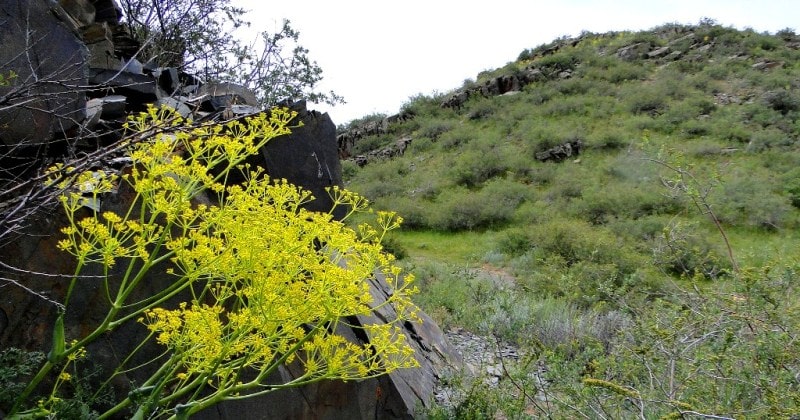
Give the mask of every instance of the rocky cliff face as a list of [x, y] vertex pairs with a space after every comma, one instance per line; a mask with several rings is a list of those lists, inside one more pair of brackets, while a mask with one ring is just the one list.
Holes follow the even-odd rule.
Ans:
[[[7, 186], [34, 168], [60, 155], [89, 154], [120, 139], [120, 125], [129, 113], [144, 109], [147, 104], [167, 104], [185, 116], [210, 121], [236, 118], [259, 111], [253, 93], [238, 85], [205, 83], [174, 68], [152, 68], [133, 59], [137, 42], [129, 37], [121, 23], [119, 9], [113, 0], [77, 1], [14, 0], [0, 3], [0, 17], [5, 22], [0, 29], [0, 73], [18, 75], [15, 83], [0, 88], [0, 101], [7, 106], [0, 113], [0, 139], [5, 150], [0, 161]], [[443, 367], [459, 357], [445, 341], [441, 329], [424, 313], [422, 323], [405, 325], [421, 367], [361, 382], [325, 382], [236, 403], [226, 403], [200, 414], [201, 419], [294, 418], [412, 418], [416, 409], [427, 405], [432, 399], [435, 380]], [[49, 349], [50, 329], [75, 264], [71, 256], [57, 250], [58, 230], [68, 222], [57, 208], [43, 213], [23, 231], [19, 239], [0, 247], [1, 274], [26, 288], [6, 285], [0, 298], [0, 348], [17, 347], [32, 350]], [[303, 124], [290, 135], [272, 140], [250, 163], [264, 167], [272, 178], [284, 178], [311, 191], [317, 199], [308, 206], [313, 210], [327, 211], [332, 204], [324, 188], [342, 183], [335, 127], [328, 114], [307, 110], [304, 101], [289, 106], [299, 113], [296, 121]], [[80, 337], [90, 325], [96, 324], [107, 310], [98, 285], [88, 279], [80, 282], [71, 307], [83, 310], [67, 313], [68, 337]], [[115, 365], [117, 349], [127, 349], [147, 332], [139, 325], [128, 325], [117, 330], [88, 349], [93, 364], [103, 370]], [[134, 195], [121, 185], [119, 191], [104, 196], [99, 210], [120, 211], [129, 207]], [[138, 291], [143, 296], [171, 282], [168, 274], [147, 279], [148, 289]], [[377, 276], [369, 282], [378, 301], [386, 294], [384, 278]], [[112, 170], [124, 170], [124, 163], [109, 155], [95, 163]], [[137, 376], [120, 377], [114, 385], [118, 395], [124, 395]], [[276, 374], [283, 382], [294, 375], [291, 365]], [[151, 348], [141, 354], [142, 363], [155, 356], [161, 349]], [[176, 297], [170, 304], [175, 305], [185, 297]]]

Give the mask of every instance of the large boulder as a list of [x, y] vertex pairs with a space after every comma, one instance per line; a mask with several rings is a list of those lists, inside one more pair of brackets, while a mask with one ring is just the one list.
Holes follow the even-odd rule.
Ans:
[[338, 154], [338, 147], [336, 139], [336, 127], [327, 113], [307, 110], [305, 101], [300, 101], [289, 106], [298, 113], [293, 125], [301, 124], [292, 130], [291, 135], [278, 137], [270, 141], [262, 150], [261, 162], [254, 162], [265, 168], [268, 175], [274, 179], [285, 179], [294, 184], [302, 186], [311, 192], [316, 199], [306, 206], [313, 211], [327, 211], [331, 208], [332, 200], [325, 188], [342, 185], [342, 169]]

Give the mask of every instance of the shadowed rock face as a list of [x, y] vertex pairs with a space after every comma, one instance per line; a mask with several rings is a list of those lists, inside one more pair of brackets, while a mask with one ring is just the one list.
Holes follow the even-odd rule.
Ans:
[[[281, 136], [270, 141], [262, 150], [260, 166], [264, 167], [271, 178], [279, 179], [283, 178], [296, 185], [302, 186], [311, 192], [316, 199], [307, 206], [312, 211], [328, 211], [332, 206], [332, 200], [325, 188], [342, 185], [342, 171], [337, 148], [335, 125], [327, 113], [307, 110], [305, 101], [301, 101], [289, 107], [299, 113], [292, 125], [302, 123], [301, 127], [293, 128], [290, 136]], [[342, 217], [343, 213], [336, 216]]]
[[[77, 146], [87, 150], [120, 139], [117, 130], [127, 114], [145, 108], [148, 103], [167, 103], [197, 120], [207, 121], [242, 117], [257, 110], [252, 91], [228, 84], [204, 87], [199, 80], [170, 68], [146, 69], [122, 53], [131, 47], [124, 36], [111, 35], [105, 26], [119, 23], [119, 9], [113, 0], [85, 1], [60, 1], [67, 9], [43, 0], [21, 0], [0, 2], [0, 64], [14, 61], [10, 58], [26, 48], [24, 33], [30, 28], [41, 42], [29, 51], [38, 61], [35, 77], [54, 75], [53, 65], [61, 66], [59, 75], [90, 89], [42, 90], [49, 98], [37, 108], [59, 112], [45, 112], [19, 107], [15, 114], [0, 112], [0, 138], [7, 148], [19, 147], [34, 138], [43, 146], [57, 138], [66, 138], [71, 124], [83, 130]], [[325, 381], [301, 388], [280, 391], [261, 397], [212, 407], [196, 417], [202, 419], [320, 419], [413, 418], [416, 409], [427, 405], [432, 401], [434, 383], [444, 367], [460, 358], [445, 341], [441, 329], [423, 312], [421, 324], [405, 323], [405, 332], [415, 349], [420, 368], [402, 370], [384, 377], [355, 382]], [[60, 208], [47, 209], [18, 239], [0, 247], [0, 277], [14, 280], [29, 290], [0, 282], [0, 348], [17, 347], [32, 351], [47, 351], [50, 347], [52, 325], [58, 312], [56, 302], [62, 302], [76, 265], [72, 256], [57, 249], [60, 228], [69, 223]], [[307, 110], [304, 100], [288, 106], [298, 112], [292, 134], [272, 139], [259, 154], [250, 158], [249, 163], [265, 168], [268, 175], [275, 179], [283, 178], [306, 189], [317, 198], [306, 206], [313, 211], [330, 211], [332, 202], [325, 188], [343, 185], [335, 125], [327, 114]], [[90, 277], [102, 274], [97, 267], [85, 270], [73, 293], [65, 321], [67, 339], [86, 336], [108, 311], [108, 301], [99, 281]], [[85, 366], [107, 373], [119, 364], [118, 355], [125, 354], [146, 336], [147, 330], [139, 323], [127, 323], [86, 348], [90, 358]], [[137, 301], [167, 287], [173, 280], [163, 266], [154, 269], [130, 301]], [[135, 196], [124, 182], [117, 191], [103, 196], [100, 211], [126, 212]], [[148, 371], [119, 376], [112, 383], [116, 397], [127, 394], [132, 383], [142, 382]], [[142, 364], [156, 358], [163, 349], [153, 344], [140, 352], [130, 365]], [[388, 294], [385, 280], [379, 275], [369, 280], [377, 302], [382, 302]], [[288, 366], [275, 373], [275, 383], [283, 383], [298, 375], [297, 366]], [[346, 329], [340, 332], [357, 343], [370, 339], [361, 333]], [[88, 49], [77, 33], [78, 22], [87, 36], [98, 42]], [[386, 307], [377, 316], [377, 321], [393, 318], [392, 308]], [[173, 307], [190, 296], [177, 296], [163, 306]], [[112, 279], [122, 277], [122, 266], [109, 273]], [[14, 68], [22, 79], [34, 75]], [[95, 53], [108, 55], [107, 60], [87, 56]], [[376, 320], [354, 319], [350, 323], [372, 322]], [[0, 97], [7, 94], [10, 88], [0, 88]], [[91, 214], [87, 208], [78, 219]]]
[[83, 119], [86, 98], [79, 86], [86, 86], [88, 73], [88, 50], [81, 40], [73, 23], [57, 4], [39, 0], [17, 0], [0, 2], [0, 71], [6, 78], [12, 71], [18, 76], [6, 86], [0, 86], [0, 120], [0, 142], [7, 148], [23, 145], [43, 148], [51, 137], [74, 127]]

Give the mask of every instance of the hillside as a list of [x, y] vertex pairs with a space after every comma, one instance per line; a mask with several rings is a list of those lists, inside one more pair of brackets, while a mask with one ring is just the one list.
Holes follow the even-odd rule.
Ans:
[[800, 38], [790, 29], [771, 34], [736, 30], [705, 20], [696, 25], [667, 24], [644, 32], [586, 33], [522, 51], [517, 59], [446, 94], [413, 97], [396, 116], [371, 115], [340, 129], [340, 153], [350, 157], [343, 165], [347, 187], [369, 197], [378, 207], [397, 211], [405, 218], [405, 229], [391, 238], [390, 247], [417, 276], [422, 290], [418, 302], [446, 328], [459, 328], [516, 345], [523, 357], [506, 361], [494, 387], [480, 386], [486, 378], [454, 375], [457, 392], [433, 417], [530, 416], [608, 418], [688, 418], [701, 415], [738, 418], [789, 417], [800, 413], [798, 326], [797, 253], [800, 198], [800, 92]]

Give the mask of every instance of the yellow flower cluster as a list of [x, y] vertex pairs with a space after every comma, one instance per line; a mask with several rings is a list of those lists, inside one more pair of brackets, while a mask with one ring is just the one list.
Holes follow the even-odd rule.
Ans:
[[[211, 314], [207, 306], [198, 303], [172, 311], [157, 308], [149, 312], [146, 322], [151, 330], [159, 332], [158, 341], [180, 354], [188, 355], [182, 360], [189, 375], [211, 367], [223, 367], [230, 364], [266, 369], [273, 364], [276, 357], [289, 353], [301, 342], [306, 353], [302, 358], [309, 376], [349, 379], [393, 371], [398, 368], [416, 366], [413, 352], [393, 325], [369, 326], [370, 335], [376, 337], [367, 345], [357, 345], [321, 326], [336, 323], [341, 318], [357, 315], [369, 315], [375, 308], [368, 279], [381, 269], [396, 285], [401, 270], [392, 264], [394, 258], [383, 252], [379, 243], [361, 240], [358, 234], [327, 214], [307, 212], [300, 206], [310, 195], [285, 181], [271, 182], [266, 178], [251, 179], [246, 184], [227, 188], [224, 202], [217, 206], [197, 210], [198, 222], [188, 230], [186, 236], [167, 245], [176, 252], [173, 261], [185, 278], [211, 280], [210, 297], [213, 308], [231, 308]], [[408, 297], [414, 289], [396, 288], [389, 301], [406, 316], [413, 316], [416, 309]], [[379, 225], [383, 229], [398, 227], [397, 218], [387, 213], [379, 215]], [[201, 333], [193, 331], [201, 325], [189, 323], [189, 319], [201, 319], [208, 324]], [[350, 192], [354, 205], [361, 199]], [[209, 346], [209, 342], [225, 344]], [[413, 279], [409, 276], [403, 284]]]
[[149, 330], [158, 332], [156, 342], [175, 348], [185, 349], [182, 359], [184, 364], [188, 369], [188, 374], [209, 372], [215, 368], [217, 355], [221, 354], [223, 343], [222, 331], [223, 327], [219, 317], [222, 307], [197, 304], [188, 309], [186, 303], [182, 303], [179, 309], [170, 311], [159, 308], [155, 308], [147, 313], [147, 322]]
[[[397, 325], [416, 316], [416, 307], [411, 301], [413, 276], [404, 276], [380, 243], [387, 231], [397, 228], [403, 220], [389, 212], [377, 212], [375, 226], [363, 224], [355, 231], [328, 213], [307, 212], [302, 206], [314, 197], [284, 180], [270, 180], [261, 169], [242, 165], [246, 157], [257, 152], [269, 139], [288, 132], [295, 113], [283, 109], [222, 125], [190, 124], [168, 110], [152, 108], [130, 121], [125, 127], [148, 141], [131, 141], [129, 145], [133, 169], [124, 177], [138, 196], [126, 215], [104, 212], [77, 221], [72, 219], [80, 207], [76, 194], [109, 191], [117, 179], [101, 172], [74, 175], [79, 189], [62, 200], [71, 222], [58, 246], [76, 256], [80, 264], [99, 263], [107, 269], [126, 259], [128, 270], [122, 279], [105, 280], [111, 311], [104, 324], [83, 341], [88, 341], [127, 320], [138, 319], [150, 330], [152, 340], [168, 348], [159, 374], [145, 384], [170, 384], [175, 396], [161, 395], [157, 405], [164, 404], [181, 395], [199, 395], [197, 386], [214, 388], [196, 409], [224, 396], [263, 392], [263, 380], [279, 365], [297, 360], [306, 372], [291, 385], [327, 378], [354, 379], [384, 374], [399, 368], [418, 366], [412, 350]], [[158, 263], [170, 263], [176, 281], [164, 290], [139, 302], [127, 302], [128, 296]], [[349, 328], [364, 328], [371, 342], [355, 343], [341, 335], [345, 320], [387, 318], [371, 316], [388, 304], [397, 317], [375, 325], [345, 325]], [[335, 186], [329, 190], [335, 206], [347, 208], [346, 213], [370, 212], [367, 199]], [[374, 297], [373, 275], [383, 272], [392, 290], [378, 302]], [[173, 309], [158, 306], [183, 290], [192, 293], [193, 299]], [[243, 170], [246, 180], [243, 184], [224, 186], [230, 170]], [[241, 383], [239, 374], [244, 367], [257, 371], [254, 381]], [[200, 204], [196, 197], [202, 192], [216, 193], [214, 204]]]

